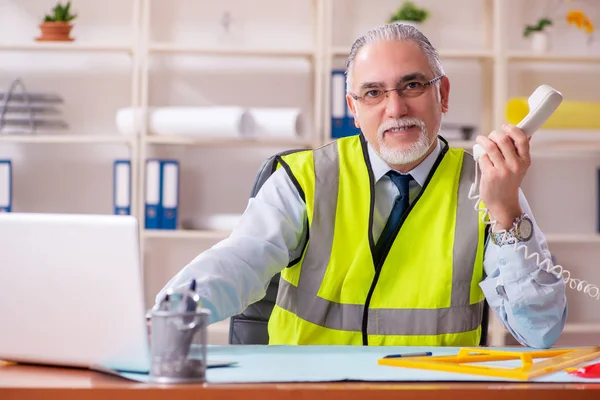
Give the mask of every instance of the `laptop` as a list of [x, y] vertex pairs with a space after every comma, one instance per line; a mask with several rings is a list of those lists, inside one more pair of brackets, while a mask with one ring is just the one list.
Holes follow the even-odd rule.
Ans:
[[97, 365], [113, 370], [146, 373], [150, 370], [150, 354], [145, 312], [137, 219], [130, 216], [102, 215], [15, 213], [0, 213], [0, 353], [0, 360], [86, 368]]
[[[151, 361], [140, 255], [138, 220], [132, 216], [28, 213], [0, 213], [0, 360], [31, 364], [50, 365], [91, 369], [147, 383]], [[211, 359], [210, 354], [206, 361], [206, 368], [226, 367], [237, 364], [234, 360]], [[192, 344], [191, 358], [201, 357], [203, 352], [198, 345]]]

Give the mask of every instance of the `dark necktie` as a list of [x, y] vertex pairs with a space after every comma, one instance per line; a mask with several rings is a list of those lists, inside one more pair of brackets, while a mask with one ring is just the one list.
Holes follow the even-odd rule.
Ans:
[[409, 205], [409, 183], [412, 178], [411, 174], [403, 175], [395, 171], [390, 171], [385, 175], [388, 175], [399, 190], [399, 194], [396, 198], [391, 212], [375, 248], [375, 260], [379, 260], [382, 252], [391, 238], [393, 233], [397, 227], [404, 213], [407, 209]]

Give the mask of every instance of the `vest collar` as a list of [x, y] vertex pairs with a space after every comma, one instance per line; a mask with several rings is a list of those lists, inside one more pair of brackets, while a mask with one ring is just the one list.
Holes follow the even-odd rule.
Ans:
[[[422, 187], [424, 186], [440, 154], [446, 152], [448, 144], [441, 136], [438, 136], [436, 148], [418, 165], [413, 170], [409, 171], [415, 181]], [[366, 139], [361, 132], [361, 140], [367, 149], [368, 153], [366, 160], [372, 172], [374, 183], [377, 183], [386, 173], [392, 169], [377, 153]]]

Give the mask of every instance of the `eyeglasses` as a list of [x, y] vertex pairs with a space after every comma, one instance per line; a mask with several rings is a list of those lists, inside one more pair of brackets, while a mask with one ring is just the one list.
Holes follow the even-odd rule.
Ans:
[[399, 96], [409, 98], [417, 97], [424, 93], [428, 86], [429, 86], [441, 79], [443, 74], [428, 81], [424, 82], [417, 80], [407, 82], [401, 86], [391, 89], [386, 90], [380, 89], [364, 89], [360, 96], [350, 93], [350, 95], [356, 100], [360, 101], [366, 105], [370, 106], [379, 104], [383, 99], [388, 97], [390, 92], [396, 91]]

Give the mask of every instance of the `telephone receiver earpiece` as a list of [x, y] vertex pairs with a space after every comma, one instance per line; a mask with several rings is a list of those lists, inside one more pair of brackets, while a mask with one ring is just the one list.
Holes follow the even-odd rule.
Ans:
[[[524, 131], [527, 137], [531, 137], [555, 111], [561, 103], [563, 98], [561, 93], [549, 85], [541, 85], [536, 89], [528, 99], [529, 113], [516, 126]], [[475, 144], [473, 148], [473, 156], [476, 162], [483, 155], [487, 153], [479, 144]]]

